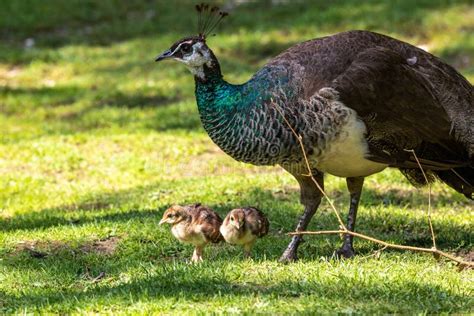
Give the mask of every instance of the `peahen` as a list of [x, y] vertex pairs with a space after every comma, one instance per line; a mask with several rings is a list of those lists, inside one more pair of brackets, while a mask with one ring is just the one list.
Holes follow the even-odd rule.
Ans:
[[[302, 152], [296, 139], [276, 107], [280, 110], [290, 124], [302, 138], [314, 176], [322, 188], [324, 173], [346, 178], [350, 199], [347, 228], [354, 231], [358, 205], [365, 177], [391, 167], [397, 168], [415, 185], [426, 184], [417, 157], [430, 181], [438, 179], [471, 199], [474, 188], [474, 87], [452, 67], [425, 51], [409, 44], [387, 36], [367, 31], [349, 31], [300, 43], [288, 49], [270, 61], [247, 82], [239, 85], [231, 84], [224, 80], [217, 58], [205, 42], [210, 27], [202, 26], [199, 35], [183, 38], [157, 57], [156, 61], [171, 59], [184, 63], [194, 76], [196, 100], [202, 124], [212, 140], [225, 152], [236, 160], [257, 165], [279, 165], [293, 175], [300, 185], [301, 202], [305, 207], [295, 230], [304, 230], [321, 202], [321, 194], [310, 179], [302, 174], [306, 173]], [[291, 261], [297, 259], [297, 248], [303, 238], [294, 236], [280, 260]], [[342, 247], [337, 251], [338, 255], [349, 257], [354, 255], [352, 236], [345, 236]], [[216, 15], [218, 21], [226, 15], [212, 8], [210, 13]], [[204, 11], [209, 7], [198, 6], [198, 11]]]

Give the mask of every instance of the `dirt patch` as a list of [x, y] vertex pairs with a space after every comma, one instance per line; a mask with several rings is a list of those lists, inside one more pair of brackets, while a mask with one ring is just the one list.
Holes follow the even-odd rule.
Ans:
[[115, 251], [117, 246], [120, 239], [118, 237], [114, 236], [112, 237], [107, 237], [107, 238], [91, 242], [80, 247], [80, 251], [87, 253], [94, 253], [104, 255], [112, 255]]
[[54, 240], [43, 241], [39, 240], [27, 241], [22, 241], [15, 245], [15, 248], [11, 254], [12, 255], [17, 255], [21, 253], [29, 253], [32, 257], [40, 259], [48, 256], [57, 254], [65, 251], [69, 251], [75, 253], [95, 253], [101, 255], [112, 255], [115, 251], [120, 239], [119, 237], [114, 236], [98, 240], [88, 242], [82, 245], [78, 248], [72, 247], [68, 243]]
[[15, 247], [15, 249], [12, 254], [15, 255], [24, 252], [29, 253], [32, 257], [41, 259], [46, 257], [51, 254], [57, 253], [61, 251], [71, 249], [69, 245], [63, 242], [53, 240], [47, 241], [41, 241], [35, 240], [33, 241], [22, 241], [18, 243]]
[[79, 210], [86, 211], [94, 211], [99, 210], [106, 209], [110, 208], [111, 203], [106, 202], [102, 201], [89, 201], [79, 204], [74, 204], [62, 207], [60, 209], [64, 211], [75, 211]]
[[474, 250], [466, 251], [468, 250], [462, 250], [464, 251], [459, 251], [457, 254], [457, 256], [461, 257], [464, 260], [470, 262], [474, 262]]

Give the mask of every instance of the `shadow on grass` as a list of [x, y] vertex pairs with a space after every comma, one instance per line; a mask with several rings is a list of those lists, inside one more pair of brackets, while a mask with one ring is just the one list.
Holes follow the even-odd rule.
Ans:
[[[86, 93], [85, 89], [75, 86], [61, 86], [59, 87], [26, 88], [0, 87], [0, 96], [7, 98], [11, 97], [19, 99], [18, 103], [22, 104], [24, 100], [34, 100], [35, 107], [51, 107], [67, 105], [71, 104], [82, 98]], [[92, 108], [107, 106], [133, 108], [157, 107], [168, 106], [182, 99], [179, 95], [171, 96], [160, 93], [152, 95], [132, 94], [128, 94], [118, 91], [103, 93], [106, 91], [97, 91], [95, 99]], [[20, 107], [18, 111], [24, 110]], [[1, 110], [4, 106], [2, 105]]]
[[[64, 1], [55, 0], [46, 4], [39, 2], [19, 4], [3, 3], [0, 7], [3, 14], [1, 38], [5, 40], [23, 40], [28, 37], [39, 37], [42, 47], [55, 47], [75, 43], [81, 43], [93, 45], [106, 45], [145, 35], [162, 36], [170, 32], [177, 33], [183, 32], [183, 36], [197, 32], [194, 23], [189, 22], [197, 19], [193, 0], [181, 0], [179, 5], [172, 2], [141, 0], [128, 1], [119, 5], [112, 0], [84, 3], [80, 1], [69, 1], [65, 7]], [[290, 1], [278, 4], [270, 0], [249, 3], [230, 1], [223, 7], [231, 11], [231, 18], [220, 27], [231, 30], [246, 28], [263, 30], [286, 29], [290, 27], [304, 27], [308, 25], [315, 25], [320, 29], [332, 30], [349, 21], [355, 25], [378, 27], [391, 31], [390, 27], [405, 28], [410, 35], [414, 26], [419, 26], [423, 18], [432, 10], [442, 10], [448, 7], [463, 4], [470, 4], [469, 0], [451, 2], [445, 1], [420, 1], [415, 5], [408, 0], [382, 2], [375, 0], [362, 2], [355, 0], [339, 0], [330, 2], [300, 1], [296, 3]], [[41, 14], [47, 9], [49, 14]]]
[[[80, 226], [92, 223], [125, 223], [130, 221], [147, 222], [155, 225], [168, 205], [163, 206], [159, 209], [130, 209], [119, 205], [126, 205], [131, 201], [145, 198], [148, 192], [158, 191], [168, 184], [161, 182], [159, 184], [114, 192], [99, 193], [76, 204], [60, 206], [16, 216], [6, 219], [0, 217], [0, 226], [4, 232], [22, 230], [40, 230], [63, 226]], [[416, 246], [431, 247], [431, 239], [425, 216], [405, 216], [400, 213], [390, 213], [381, 202], [375, 205], [373, 201], [387, 196], [373, 189], [365, 189], [361, 201], [361, 207], [380, 207], [380, 212], [371, 212], [365, 211], [358, 216], [357, 231], [366, 232], [376, 237], [400, 243]], [[298, 192], [291, 192], [286, 195], [276, 196], [274, 191], [254, 188], [244, 194], [240, 194], [231, 197], [220, 204], [213, 204], [209, 205], [223, 217], [233, 208], [237, 205], [241, 206], [250, 205], [257, 206], [267, 213], [272, 224], [272, 231], [289, 232], [293, 230], [302, 211], [302, 207], [298, 203]], [[433, 220], [437, 235], [437, 242], [440, 247], [453, 248], [468, 246], [472, 243], [474, 233], [469, 225], [457, 223], [438, 217]], [[309, 229], [337, 229], [337, 222], [332, 212], [323, 204], [314, 217]], [[342, 211], [344, 218], [347, 211], [348, 195], [346, 191], [336, 201], [337, 207]], [[412, 200], [410, 207], [424, 208], [427, 200], [415, 193], [416, 198]], [[406, 207], [407, 201], [403, 199], [393, 199], [389, 205]], [[444, 205], [450, 201], [449, 196], [439, 202]], [[193, 203], [197, 201], [181, 201], [180, 204]], [[398, 195], [406, 195], [406, 191], [400, 191]], [[392, 195], [397, 190], [392, 189]]]
[[39, 47], [49, 47], [53, 48], [70, 44], [107, 45], [133, 38], [144, 34], [162, 36], [168, 32], [180, 32], [191, 31], [189, 21], [195, 19], [194, 0], [182, 0], [178, 3], [156, 0], [136, 0], [119, 3], [113, 0], [95, 1], [87, 2], [74, 0], [66, 2], [59, 0], [52, 0], [47, 3], [37, 2], [1, 2], [0, 7], [1, 26], [0, 37], [5, 41], [22, 42], [27, 38], [34, 38]]
[[[186, 105], [183, 109], [183, 98], [177, 94], [171, 95], [157, 91], [144, 93], [128, 94], [118, 91], [108, 89], [91, 91], [74, 86], [59, 86], [61, 87], [24, 88], [0, 87], [0, 97], [5, 98], [6, 102], [0, 104], [0, 113], [9, 116], [29, 115], [33, 112], [42, 109], [50, 111], [42, 120], [48, 123], [48, 133], [61, 134], [68, 134], [92, 130], [103, 127], [131, 125], [159, 131], [176, 130], [197, 130], [201, 128], [200, 119], [194, 104], [195, 100], [191, 100], [192, 106]], [[138, 119], [135, 113], [125, 112], [120, 109], [151, 109], [155, 112], [148, 116]], [[59, 112], [53, 112], [55, 107], [63, 107]], [[104, 119], [104, 111], [109, 114], [109, 118]], [[108, 110], [115, 110], [114, 115], [110, 115]], [[76, 102], [81, 102], [79, 107]]]
[[137, 108], [142, 108], [151, 107], [155, 108], [168, 106], [175, 103], [181, 99], [180, 97], [170, 97], [165, 95], [159, 94], [152, 95], [130, 94], [125, 94], [121, 92], [116, 92], [115, 94], [101, 98], [96, 102], [96, 107], [107, 106], [114, 107]]
[[[47, 3], [40, 2], [26, 3], [3, 2], [0, 6], [1, 27], [0, 38], [9, 44], [0, 48], [0, 57], [11, 63], [27, 63], [34, 59], [50, 58], [51, 54], [40, 51], [67, 45], [108, 45], [141, 37], [153, 38], [174, 35], [177, 39], [197, 32], [194, 22], [197, 18], [194, 9], [195, 0], [181, 0], [178, 6], [175, 2], [138, 0], [124, 2], [119, 5], [111, 0], [95, 2], [68, 1], [65, 9], [64, 1], [54, 0]], [[375, 0], [361, 2], [356, 0], [341, 0], [328, 2], [304, 1], [277, 4], [273, 1], [267, 0], [249, 3], [229, 1], [223, 6], [231, 10], [231, 17], [219, 27], [224, 32], [233, 33], [237, 30], [256, 31], [268, 31], [306, 28], [310, 25], [325, 33], [348, 29], [373, 29], [388, 33], [399, 32], [412, 36], [414, 28], [422, 33], [423, 19], [433, 11], [441, 11], [451, 6], [470, 4], [470, 0], [450, 2], [441, 0], [433, 1], [418, 1], [414, 6], [413, 1], [407, 0], [382, 2]], [[270, 44], [269, 49], [257, 50], [249, 46], [249, 55], [256, 54], [255, 58], [271, 55], [280, 52], [282, 47], [278, 47], [278, 52]], [[35, 38], [37, 50], [33, 52], [21, 48], [27, 38]]]
[[423, 20], [433, 12], [445, 10], [452, 6], [465, 5], [470, 5], [470, 0], [463, 0], [454, 2], [425, 0], [414, 3], [408, 0], [390, 1], [367, 0], [362, 2], [357, 0], [337, 0], [329, 2], [319, 1], [302, 1], [298, 2], [290, 1], [282, 5], [273, 5], [271, 0], [264, 1], [243, 3], [236, 13], [240, 16], [231, 22], [227, 21], [228, 28], [244, 27], [249, 30], [280, 30], [284, 31], [294, 27], [302, 29], [312, 26], [324, 32], [333, 32], [338, 29], [350, 27], [361, 29], [374, 29], [388, 33], [396, 32], [412, 36], [414, 28], [423, 36]]
[[[24, 104], [29, 103], [36, 108], [41, 107], [46, 107], [44, 108], [68, 105], [73, 103], [82, 97], [82, 89], [74, 86], [48, 87], [37, 88], [5, 87], [0, 86], [0, 97], [7, 99], [9, 98], [13, 98], [17, 99], [12, 106], [7, 106], [3, 101], [0, 105], [0, 112], [7, 115], [12, 115], [26, 110]], [[10, 105], [12, 102], [8, 102]]]
[[[343, 308], [349, 308], [355, 305], [363, 310], [392, 311], [403, 311], [412, 313], [421, 312], [434, 312], [445, 311], [456, 312], [467, 311], [467, 298], [432, 285], [413, 282], [405, 282], [387, 281], [368, 286], [362, 282], [352, 282], [353, 287], [348, 284], [343, 276], [331, 282], [315, 281], [311, 282], [287, 281], [280, 282], [275, 285], [263, 286], [233, 282], [217, 273], [211, 275], [198, 268], [178, 267], [169, 268], [165, 266], [160, 269], [159, 275], [144, 279], [135, 280], [127, 283], [113, 286], [90, 286], [88, 290], [66, 288], [60, 292], [48, 293], [39, 292], [24, 294], [19, 298], [7, 295], [3, 295], [4, 306], [9, 307], [9, 312], [18, 309], [40, 309], [43, 305], [53, 307], [57, 311], [75, 310], [75, 307], [93, 306], [96, 304], [101, 306], [113, 304], [119, 302], [128, 305], [136, 301], [142, 302], [173, 298], [177, 300], [182, 299], [204, 302], [218, 298], [243, 298], [254, 299], [256, 295], [263, 299], [293, 300], [304, 299], [308, 297], [315, 302], [315, 306], [300, 307], [299, 311], [314, 312], [321, 309], [317, 305], [318, 301], [324, 304], [338, 305]], [[188, 274], [187, 269], [195, 270], [193, 277], [185, 278], [177, 278], [176, 274]], [[214, 267], [219, 271], [223, 267]]]
[[[369, 284], [340, 276], [331, 283], [320, 281], [302, 282], [284, 280], [273, 285], [254, 285], [250, 282], [234, 282], [224, 277], [229, 258], [221, 255], [211, 261], [212, 269], [202, 269], [179, 263], [176, 259], [189, 256], [187, 248], [175, 242], [163, 242], [164, 233], [169, 237], [168, 228], [160, 229], [156, 226], [167, 205], [154, 209], [138, 209], [125, 207], [121, 210], [109, 205], [126, 205], [128, 201], [143, 198], [151, 191], [158, 191], [168, 184], [159, 183], [130, 190], [98, 194], [77, 204], [60, 206], [7, 219], [0, 219], [0, 226], [5, 233], [20, 230], [40, 230], [59, 227], [77, 227], [97, 223], [104, 226], [116, 227], [118, 236], [122, 237], [117, 252], [109, 256], [85, 254], [69, 245], [66, 250], [52, 253], [44, 259], [32, 258], [25, 253], [9, 253], [2, 262], [4, 266], [25, 272], [42, 271], [53, 276], [59, 272], [75, 285], [62, 288], [61, 292], [44, 290], [26, 291], [18, 297], [3, 294], [3, 309], [11, 312], [18, 309], [33, 309], [48, 306], [60, 310], [72, 310], [92, 304], [104, 305], [117, 303], [128, 304], [136, 300], [142, 301], [172, 298], [195, 299], [204, 300], [216, 298], [216, 292], [221, 297], [252, 297], [256, 294], [268, 299], [304, 299], [309, 296], [318, 301], [339, 302], [339, 306], [353, 305], [356, 301], [358, 307], [369, 310], [375, 296], [378, 303], [377, 312], [384, 305], [387, 312], [395, 310], [434, 312], [441, 311], [461, 312], [466, 310], [466, 298], [430, 284], [390, 281]], [[283, 232], [292, 231], [301, 207], [297, 203], [298, 193], [293, 191], [286, 195], [276, 196], [273, 191], [256, 188], [244, 193], [235, 195], [221, 204], [209, 204], [222, 216], [235, 205], [256, 205], [266, 212], [271, 222], [271, 233], [257, 245], [258, 258], [275, 261], [290, 239]], [[358, 230], [386, 240], [427, 247], [432, 246], [425, 220], [381, 211], [380, 215], [376, 212], [362, 213], [359, 217]], [[473, 233], [469, 226], [444, 220], [434, 220], [440, 248], [462, 248], [472, 241]], [[340, 242], [336, 235], [325, 238], [307, 238], [300, 250], [300, 257], [309, 260], [308, 264], [322, 256], [330, 257]], [[316, 214], [310, 229], [324, 229], [337, 227], [335, 217], [323, 205], [322, 210]], [[117, 276], [134, 267], [146, 270], [148, 264], [154, 267], [150, 276], [115, 285]], [[115, 282], [95, 285], [82, 277], [84, 267], [90, 268], [94, 276], [103, 271]], [[362, 256], [372, 253], [378, 247], [357, 241], [356, 248]], [[368, 190], [367, 196], [378, 196], [380, 192]], [[140, 227], [139, 231], [129, 231], [133, 225]], [[339, 199], [348, 200], [345, 192]], [[189, 204], [194, 201], [182, 201]]]

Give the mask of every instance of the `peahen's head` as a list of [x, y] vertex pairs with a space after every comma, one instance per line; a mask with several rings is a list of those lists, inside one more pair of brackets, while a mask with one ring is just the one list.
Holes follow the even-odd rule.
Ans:
[[155, 61], [159, 61], [167, 59], [173, 59], [186, 65], [189, 70], [196, 76], [202, 80], [206, 80], [206, 75], [210, 72], [220, 71], [218, 62], [214, 54], [206, 44], [205, 38], [200, 36], [190, 36], [182, 39], [173, 44], [169, 49], [156, 57]]
[[198, 29], [199, 35], [195, 36], [186, 37], [173, 44], [172, 47], [156, 57], [155, 61], [159, 61], [167, 59], [173, 59], [185, 64], [188, 68], [198, 79], [206, 81], [210, 75], [221, 77], [220, 68], [216, 57], [206, 44], [206, 38], [215, 28], [228, 13], [220, 11], [218, 7], [205, 4], [200, 4], [195, 6], [198, 13]]

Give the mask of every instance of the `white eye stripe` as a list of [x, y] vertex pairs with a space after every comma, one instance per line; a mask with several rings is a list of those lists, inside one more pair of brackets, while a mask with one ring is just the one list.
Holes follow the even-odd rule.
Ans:
[[181, 45], [182, 44], [178, 45], [178, 47], [169, 55], [173, 56], [174, 55], [176, 51], [178, 51]]
[[183, 42], [179, 44], [176, 48], [171, 54], [172, 55], [180, 49], [183, 44], [192, 44], [192, 41], [185, 41], [187, 42]]

